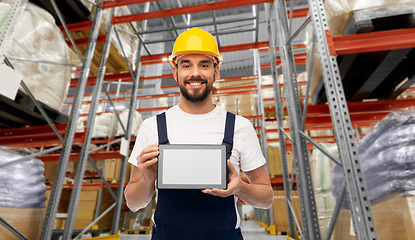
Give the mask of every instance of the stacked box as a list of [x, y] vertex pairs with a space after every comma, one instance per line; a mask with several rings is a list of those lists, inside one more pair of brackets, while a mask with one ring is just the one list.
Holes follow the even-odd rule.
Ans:
[[[415, 227], [414, 223], [415, 217], [415, 197], [397, 197], [375, 205], [371, 208], [376, 231], [379, 240], [388, 240], [392, 239], [407, 240], [415, 239]], [[342, 209], [339, 216], [333, 235], [332, 239], [337, 240], [351, 240], [356, 238], [351, 222], [351, 216], [349, 210]]]
[[[79, 199], [77, 212], [76, 215], [74, 229], [83, 229], [87, 227], [94, 219], [95, 210], [97, 201], [98, 193], [98, 188], [85, 188], [81, 190], [81, 194]], [[58, 207], [58, 213], [63, 213], [67, 214], [71, 195], [71, 191], [63, 190], [61, 196], [60, 201]], [[64, 229], [65, 225], [66, 218], [56, 218], [54, 226], [54, 229]], [[46, 193], [48, 200], [45, 205], [47, 206], [50, 196], [51, 190], [48, 190]]]
[[[46, 211], [46, 209], [24, 208], [16, 208], [0, 207], [1, 218], [2, 218], [10, 224], [22, 234], [29, 239], [40, 239], [40, 237], [44, 220]], [[0, 225], [0, 239], [14, 240], [18, 240], [20, 239], [4, 227], [5, 226]]]
[[[276, 231], [281, 232], [287, 232], [289, 231], [288, 222], [287, 207], [286, 203], [285, 192], [283, 191], [274, 191], [273, 215], [274, 219], [274, 223], [276, 227]], [[301, 217], [299, 201], [298, 196], [298, 191], [292, 191], [292, 198], [291, 200], [293, 209], [295, 213], [295, 215], [300, 225], [301, 228], [302, 226], [302, 221]]]
[[[275, 176], [281, 177], [283, 174], [281, 162], [281, 158], [280, 151], [279, 147], [272, 146], [268, 146], [268, 155], [269, 169], [269, 173], [271, 177], [277, 177]], [[290, 175], [292, 173], [292, 169], [293, 155], [291, 151], [288, 151], [286, 157], [287, 155], [287, 159], [288, 171]]]

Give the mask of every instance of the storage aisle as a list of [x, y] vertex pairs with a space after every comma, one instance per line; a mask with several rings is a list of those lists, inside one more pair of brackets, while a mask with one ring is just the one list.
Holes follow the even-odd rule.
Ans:
[[[284, 240], [287, 238], [283, 236], [281, 236], [269, 235], [269, 234], [265, 232], [264, 228], [260, 227], [258, 224], [253, 221], [245, 221], [241, 222], [241, 228], [244, 239], [245, 240]], [[151, 239], [151, 235], [124, 235], [123, 232], [119, 240], [149, 240]], [[85, 239], [91, 236], [85, 235]]]

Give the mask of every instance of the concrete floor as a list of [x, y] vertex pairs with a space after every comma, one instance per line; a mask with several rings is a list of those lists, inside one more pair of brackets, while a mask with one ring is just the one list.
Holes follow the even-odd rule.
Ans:
[[[241, 226], [242, 234], [244, 238], [244, 240], [285, 240], [286, 238], [287, 237], [277, 236], [272, 236], [266, 233], [263, 227], [262, 229], [258, 224], [253, 221], [243, 221], [242, 223], [241, 221]], [[124, 233], [123, 232], [119, 240], [149, 240], [151, 239], [151, 235], [124, 235]]]

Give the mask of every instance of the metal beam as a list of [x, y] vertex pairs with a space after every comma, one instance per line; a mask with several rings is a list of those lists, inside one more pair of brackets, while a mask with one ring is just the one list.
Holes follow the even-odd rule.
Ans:
[[214, 26], [216, 39], [218, 47], [222, 46], [221, 45], [220, 43], [218, 30], [216, 18], [216, 14], [214, 10], [212, 12], [213, 17], [213, 21], [214, 25], [213, 23]]
[[102, 7], [104, 9], [118, 7], [129, 5], [140, 4], [148, 2], [160, 1], [158, 0], [117, 0], [113, 1], [105, 0]]
[[[68, 209], [68, 215], [65, 224], [63, 235], [62, 234], [63, 239], [70, 239], [72, 236], [79, 200], [82, 188], [83, 180], [87, 159], [89, 155], [89, 150], [96, 118], [95, 114], [98, 108], [99, 94], [102, 88], [102, 81], [106, 71], [106, 61], [108, 57], [111, 44], [112, 35], [114, 30], [112, 25], [110, 22], [107, 26], [107, 38], [103, 48], [100, 61], [100, 65], [98, 71], [97, 80], [94, 87], [93, 91], [92, 100], [89, 111], [86, 129], [86, 133], [84, 144], [83, 142], [75, 177], [74, 186], [71, 194], [70, 201]], [[115, 14], [116, 8], [112, 8], [109, 17], [110, 18]]]
[[284, 78], [287, 101], [288, 112], [290, 117], [290, 126], [294, 159], [296, 159], [296, 172], [298, 189], [303, 227], [303, 239], [312, 240], [320, 240], [321, 238], [313, 186], [311, 178], [310, 163], [308, 158], [307, 145], [306, 141], [300, 136], [299, 132], [303, 129], [301, 126], [301, 120], [302, 112], [298, 89], [294, 55], [291, 44], [287, 44], [290, 34], [287, 12], [284, 0], [275, 0], [274, 5], [278, 28], [280, 53]]
[[371, 207], [356, 147], [356, 142], [354, 138], [354, 130], [351, 123], [351, 120], [345, 97], [342, 81], [336, 58], [331, 55], [332, 51], [330, 51], [332, 44], [330, 36], [330, 32], [322, 0], [308, 0], [315, 33], [317, 38], [317, 47], [319, 54], [323, 75], [323, 79], [330, 109], [340, 157], [342, 161], [344, 177], [346, 184], [347, 193], [351, 212], [352, 220], [357, 239], [376, 240], [377, 236], [372, 214]]
[[89, 40], [85, 54], [85, 63], [81, 72], [81, 76], [74, 101], [74, 106], [72, 110], [65, 137], [66, 144], [65, 144], [60, 157], [56, 173], [54, 180], [54, 184], [51, 193], [41, 236], [41, 239], [51, 239], [56, 215], [58, 207], [66, 171], [71, 151], [77, 124], [79, 118], [79, 114], [78, 110], [80, 109], [82, 100], [84, 94], [86, 81], [89, 73], [99, 32], [99, 28], [102, 17], [102, 10], [100, 6], [103, 1], [98, 1], [98, 5], [91, 31]]
[[[226, 24], [236, 22], [245, 21], [254, 20], [257, 18], [255, 17], [251, 17], [245, 18], [245, 17], [243, 18], [237, 18], [228, 20], [216, 21], [217, 24]], [[214, 24], [213, 20], [212, 22], [206, 22], [195, 25], [185, 26], [176, 26], [178, 30], [179, 29], [185, 29], [194, 27], [209, 26]], [[156, 28], [158, 29], [154, 29], [146, 30], [141, 32], [142, 35], [160, 32], [166, 31], [170, 31], [173, 29], [169, 28]]]
[[[272, 0], [240, 0], [236, 1], [228, 0], [224, 1], [195, 5], [172, 9], [157, 11], [128, 16], [120, 16], [116, 17], [112, 20], [114, 24], [118, 24], [135, 21], [140, 22], [146, 19], [152, 19], [186, 14], [209, 11], [223, 9], [239, 7], [269, 2]], [[292, 18], [301, 17], [305, 17], [308, 13], [308, 9], [299, 9], [293, 11]]]

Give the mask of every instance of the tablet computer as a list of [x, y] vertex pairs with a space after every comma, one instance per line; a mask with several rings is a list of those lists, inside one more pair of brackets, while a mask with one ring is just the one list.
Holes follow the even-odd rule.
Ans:
[[157, 189], [209, 189], [214, 188], [223, 189], [227, 189], [227, 172], [226, 145], [204, 145], [182, 144], [172, 144], [170, 145], [159, 145], [159, 150], [157, 180]]

